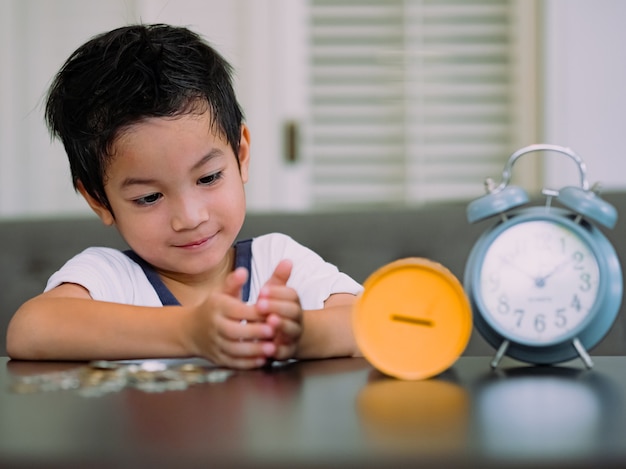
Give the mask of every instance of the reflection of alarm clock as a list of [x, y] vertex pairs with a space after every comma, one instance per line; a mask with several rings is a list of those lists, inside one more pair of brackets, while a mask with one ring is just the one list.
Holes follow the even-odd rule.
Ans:
[[380, 268], [366, 279], [363, 291], [358, 298], [353, 311], [353, 327], [356, 340], [365, 358], [379, 371], [396, 378], [413, 380], [429, 378], [443, 372], [452, 365], [465, 349], [470, 337], [472, 326], [471, 307], [460, 282], [449, 270], [439, 263], [421, 258], [408, 258], [392, 262]]
[[475, 430], [476, 444], [492, 457], [500, 459], [508, 458], [520, 463], [541, 460], [559, 460], [558, 466], [568, 467], [568, 463], [574, 466], [589, 455], [599, 445], [606, 444], [614, 418], [614, 385], [599, 373], [581, 375], [582, 370], [556, 366], [552, 367], [520, 367], [489, 374], [487, 378], [479, 382], [475, 389], [474, 410], [477, 424]]
[[[488, 194], [471, 202], [466, 211], [470, 223], [500, 214], [501, 220], [480, 237], [470, 253], [465, 270], [465, 287], [474, 310], [474, 324], [486, 341], [498, 350], [491, 365], [495, 368], [503, 355], [534, 364], [553, 364], [580, 356], [588, 368], [592, 363], [587, 351], [601, 341], [612, 325], [620, 308], [622, 296], [622, 272], [617, 254], [608, 240], [592, 223], [612, 228], [617, 220], [617, 210], [588, 187], [585, 166], [580, 157], [569, 149], [552, 145], [531, 145], [515, 152], [505, 166], [502, 183], [496, 187], [488, 183]], [[578, 164], [581, 177], [581, 187], [565, 187], [558, 191], [543, 189], [547, 200], [544, 207], [528, 207], [511, 211], [530, 200], [522, 188], [508, 185], [513, 164], [520, 156], [535, 151], [552, 151], [567, 155]], [[553, 197], [567, 209], [551, 207]]]

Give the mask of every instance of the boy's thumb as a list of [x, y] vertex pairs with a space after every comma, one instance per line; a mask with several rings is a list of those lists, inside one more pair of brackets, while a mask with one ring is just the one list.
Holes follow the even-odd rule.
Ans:
[[248, 277], [248, 271], [243, 267], [239, 267], [227, 275], [224, 286], [224, 293], [235, 298], [241, 299], [241, 290], [243, 286], [246, 282]]
[[293, 265], [291, 261], [287, 259], [284, 259], [277, 265], [272, 275], [266, 284], [273, 285], [285, 285], [290, 277]]

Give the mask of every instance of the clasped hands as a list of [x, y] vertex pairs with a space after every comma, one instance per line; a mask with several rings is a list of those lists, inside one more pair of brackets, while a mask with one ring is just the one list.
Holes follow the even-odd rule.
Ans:
[[191, 333], [193, 354], [209, 359], [215, 364], [232, 368], [247, 369], [261, 367], [270, 360], [285, 360], [295, 356], [303, 329], [302, 324], [303, 313], [297, 292], [286, 284], [292, 269], [292, 262], [284, 259], [276, 267], [271, 277], [260, 290], [256, 304], [246, 304], [241, 299], [241, 290], [249, 274], [245, 268], [237, 268], [227, 276], [223, 291], [212, 294], [209, 298], [196, 308]]

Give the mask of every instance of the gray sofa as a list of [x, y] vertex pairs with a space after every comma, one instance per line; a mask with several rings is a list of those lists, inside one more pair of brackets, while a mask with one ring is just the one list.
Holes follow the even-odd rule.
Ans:
[[[378, 209], [358, 211], [296, 214], [286, 213], [249, 213], [241, 234], [241, 238], [277, 231], [288, 234], [303, 244], [308, 246], [361, 283], [376, 269], [393, 260], [413, 256], [429, 258], [446, 266], [462, 281], [465, 263], [472, 245], [483, 231], [495, 221], [489, 219], [470, 226], [466, 220], [466, 202], [432, 204], [417, 208]], [[115, 229], [104, 227], [95, 217], [27, 220], [0, 220], [0, 280], [2, 287], [0, 294], [0, 354], [5, 354], [5, 333], [10, 316], [23, 301], [41, 291], [49, 275], [73, 255], [88, 246], [96, 245], [125, 248]], [[592, 351], [592, 355], [626, 355], [626, 306], [623, 305], [617, 320], [603, 341]], [[603, 198], [613, 204], [623, 216], [613, 230], [603, 230], [615, 247], [621, 260], [626, 259], [626, 192], [603, 194]], [[493, 355], [493, 350], [474, 330], [465, 355]], [[622, 268], [626, 273], [626, 264], [622, 261]]]

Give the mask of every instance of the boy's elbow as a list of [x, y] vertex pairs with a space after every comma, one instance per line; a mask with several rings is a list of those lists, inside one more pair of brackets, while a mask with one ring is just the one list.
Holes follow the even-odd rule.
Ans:
[[10, 359], [24, 359], [19, 346], [19, 342], [15, 340], [15, 334], [11, 334], [11, 328], [7, 329], [6, 340], [6, 350], [7, 354]]
[[11, 319], [8, 325], [6, 335], [6, 351], [9, 358], [22, 360], [37, 359], [37, 355], [34, 351], [34, 345], [32, 342], [34, 338], [34, 334], [28, 332], [33, 329], [29, 324], [30, 322], [29, 317], [31, 316], [30, 311], [32, 307], [30, 300], [24, 304], [19, 308]]
[[19, 332], [16, 332], [16, 328], [14, 320], [12, 319], [9, 324], [7, 329], [6, 336], [6, 351], [9, 358], [14, 359], [25, 359], [24, 352], [20, 346]]

